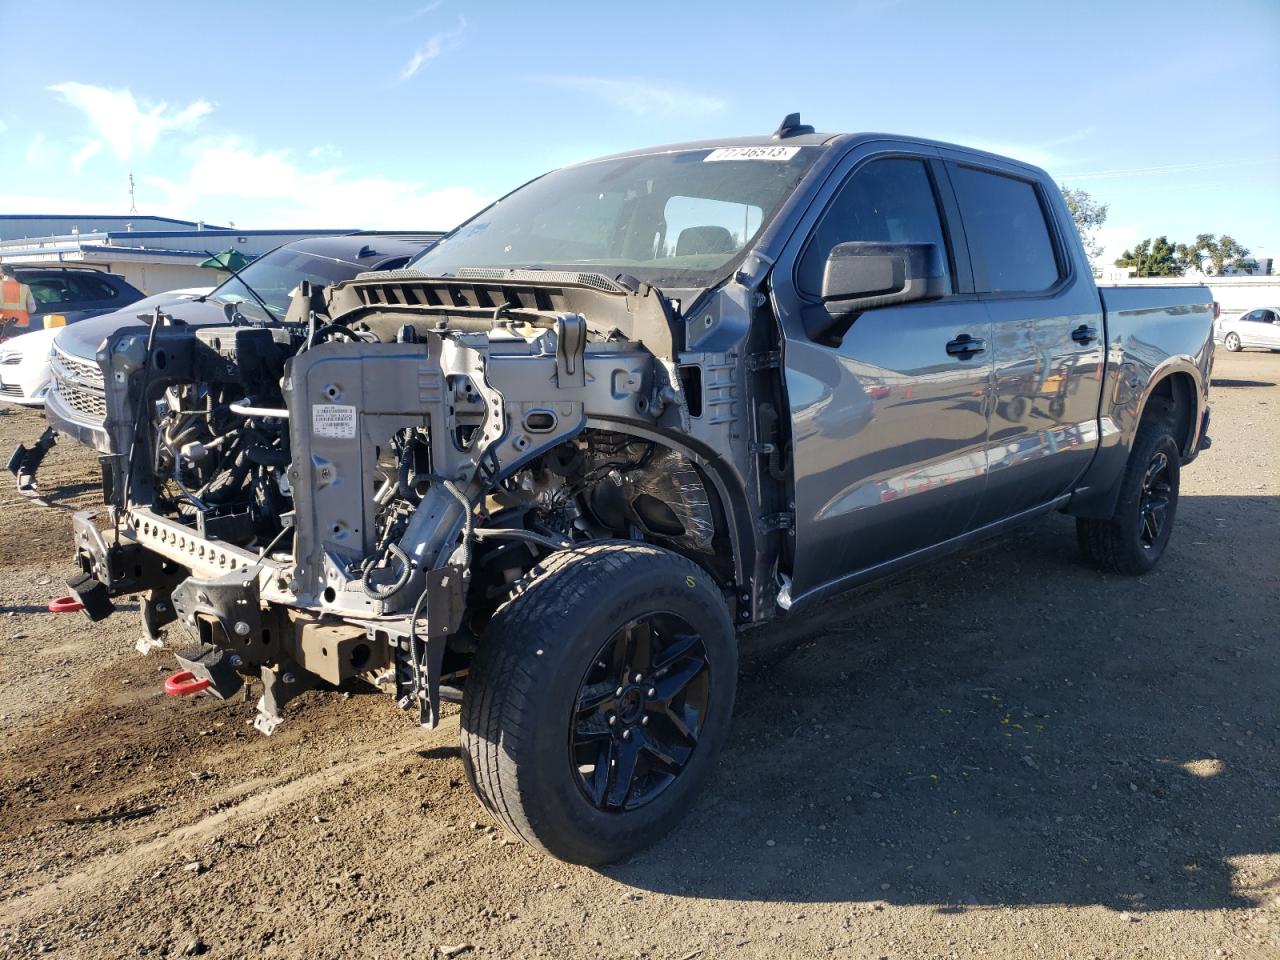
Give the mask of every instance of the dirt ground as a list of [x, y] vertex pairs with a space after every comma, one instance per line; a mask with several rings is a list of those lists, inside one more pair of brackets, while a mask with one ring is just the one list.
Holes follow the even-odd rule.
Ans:
[[[463, 782], [455, 711], [437, 731], [423, 733], [385, 696], [312, 693], [291, 705], [287, 722], [271, 740], [251, 730], [252, 704], [162, 695], [170, 657], [136, 655], [136, 606], [95, 628], [79, 616], [44, 612], [69, 570], [69, 509], [94, 503], [96, 464], [83, 448], [57, 446], [41, 475], [56, 504], [46, 510], [0, 493], [0, 956], [416, 957], [695, 958], [836, 957], [1165, 958], [1280, 957], [1280, 354], [1218, 355], [1211, 450], [1185, 472], [1178, 527], [1160, 570], [1137, 581], [1101, 576], [1078, 560], [1072, 520], [1056, 514], [981, 549], [843, 599], [820, 613], [746, 633], [734, 732], [711, 786], [675, 833], [630, 861], [602, 870], [570, 867], [537, 855], [493, 828]], [[0, 416], [2, 452], [39, 432], [39, 415], [7, 408]]]

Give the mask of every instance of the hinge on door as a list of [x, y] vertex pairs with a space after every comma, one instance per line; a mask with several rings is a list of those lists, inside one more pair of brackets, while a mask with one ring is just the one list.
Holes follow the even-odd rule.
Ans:
[[764, 369], [777, 368], [781, 367], [781, 355], [780, 351], [775, 350], [762, 353], [749, 355], [744, 360], [744, 364], [747, 370], [756, 371]]
[[793, 530], [795, 526], [795, 514], [790, 512], [781, 512], [762, 516], [758, 522], [758, 531], [762, 536], [781, 530]]

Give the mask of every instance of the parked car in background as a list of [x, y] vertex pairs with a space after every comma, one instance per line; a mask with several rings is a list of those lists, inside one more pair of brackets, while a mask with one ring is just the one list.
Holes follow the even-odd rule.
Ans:
[[[238, 315], [253, 323], [279, 322], [284, 319], [292, 294], [304, 280], [323, 287], [353, 278], [361, 272], [399, 268], [430, 245], [430, 240], [360, 234], [354, 235], [303, 239], [287, 243], [258, 258], [207, 295], [174, 306], [168, 312], [188, 326], [226, 325], [229, 315]], [[103, 376], [98, 356], [105, 339], [120, 328], [138, 325], [137, 311], [129, 310], [69, 327], [54, 339], [51, 362], [54, 383], [47, 396], [46, 416], [52, 428], [104, 453], [114, 453], [103, 425], [106, 415]]]
[[1273, 306], [1248, 310], [1238, 316], [1220, 318], [1215, 325], [1215, 339], [1223, 343], [1227, 350], [1235, 352], [1248, 348], [1259, 348], [1280, 350], [1280, 307]]
[[[0, 345], [0, 400], [28, 406], [43, 406], [51, 381], [50, 356], [53, 342], [64, 328], [51, 326], [10, 338]], [[171, 291], [138, 300], [119, 312], [118, 322], [122, 325], [136, 321], [137, 317], [157, 307], [168, 309], [184, 300], [191, 300], [212, 292], [214, 287], [198, 287]]]
[[145, 294], [130, 284], [120, 275], [83, 267], [18, 267], [7, 265], [0, 268], [0, 341], [32, 331], [65, 326], [92, 317], [118, 310], [144, 298]]

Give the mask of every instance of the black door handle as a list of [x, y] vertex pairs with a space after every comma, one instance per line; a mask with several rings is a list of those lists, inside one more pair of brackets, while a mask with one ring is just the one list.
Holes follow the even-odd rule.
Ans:
[[973, 338], [968, 333], [962, 333], [955, 339], [947, 343], [946, 350], [949, 355], [956, 356], [964, 359], [981, 352], [985, 351], [985, 340]]
[[1081, 325], [1072, 331], [1071, 336], [1074, 341], [1083, 345], [1087, 345], [1097, 338], [1097, 330], [1082, 323]]

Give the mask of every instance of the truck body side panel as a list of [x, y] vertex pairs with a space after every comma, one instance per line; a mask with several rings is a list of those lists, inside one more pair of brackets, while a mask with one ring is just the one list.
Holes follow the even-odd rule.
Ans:
[[1212, 297], [1206, 287], [1099, 287], [1105, 318], [1107, 342], [1106, 369], [1099, 423], [1100, 443], [1098, 453], [1077, 487], [1068, 511], [1079, 516], [1110, 516], [1126, 460], [1149, 397], [1168, 376], [1179, 376], [1192, 388], [1182, 396], [1191, 405], [1188, 436], [1178, 438], [1186, 460], [1196, 456], [1206, 408], [1213, 351], [1212, 329], [1213, 315]]

